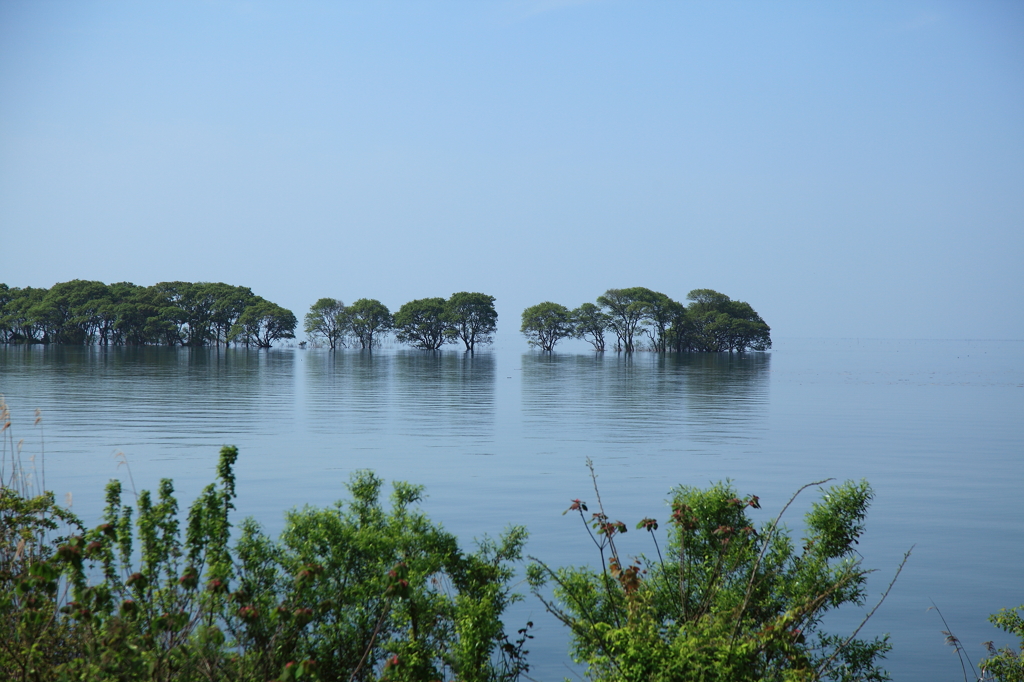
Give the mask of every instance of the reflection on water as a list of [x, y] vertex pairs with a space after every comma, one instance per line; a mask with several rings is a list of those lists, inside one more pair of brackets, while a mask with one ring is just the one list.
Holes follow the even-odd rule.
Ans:
[[581, 441], [589, 443], [671, 443], [686, 439], [696, 441], [744, 440], [756, 437], [764, 427], [771, 356], [767, 354], [685, 354], [681, 355], [625, 354], [563, 355], [535, 353], [522, 355], [522, 414], [528, 438]]
[[[48, 450], [59, 452], [65, 448], [79, 448], [91, 440], [108, 440], [112, 429], [120, 436], [116, 448], [146, 443], [168, 447], [220, 446], [233, 434], [279, 431], [282, 417], [287, 423], [290, 411], [276, 408], [293, 404], [294, 355], [270, 354], [242, 349], [188, 348], [157, 348], [37, 347], [0, 347], [0, 389], [14, 409], [39, 408], [46, 415], [58, 416], [60, 428], [49, 439]], [[270, 411], [275, 411], [273, 423], [267, 419]]]
[[354, 352], [307, 354], [304, 392], [309, 428], [316, 433], [362, 436], [384, 433], [394, 436], [427, 440], [448, 439], [454, 434], [473, 442], [493, 438], [495, 415], [495, 360], [492, 355], [439, 352], [398, 351], [394, 352]]

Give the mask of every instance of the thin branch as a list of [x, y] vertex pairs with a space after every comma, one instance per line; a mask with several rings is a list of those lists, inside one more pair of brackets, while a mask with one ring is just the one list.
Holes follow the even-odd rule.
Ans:
[[[588, 630], [576, 619], [568, 615], [539, 594], [534, 589], [534, 594], [541, 602], [549, 613], [583, 638], [590, 639]], [[565, 586], [558, 575], [544, 563], [531, 555], [526, 558], [538, 564], [560, 586], [568, 597], [576, 603], [576, 608], [583, 612], [589, 622], [592, 631], [596, 632], [597, 619], [583, 603], [569, 590], [565, 590]], [[613, 654], [607, 647], [604, 638], [598, 633], [596, 639], [597, 645], [607, 657], [614, 667], [621, 671], [621, 667]]]
[[369, 643], [363, 655], [351, 676], [349, 682], [353, 682], [365, 663], [373, 647], [376, 638], [390, 610], [393, 597], [388, 597], [387, 602], [371, 636]]
[[838, 655], [856, 636], [881, 605], [887, 597], [908, 560], [915, 545], [905, 553], [901, 562], [897, 570], [889, 584], [879, 600], [849, 637], [841, 643], [832, 654], [817, 670], [817, 676], [820, 677]]
[[764, 536], [762, 548], [752, 568], [743, 602], [737, 614], [736, 620], [730, 640], [730, 650], [737, 634], [743, 614], [748, 606], [757, 576], [758, 570], [769, 547], [783, 515], [800, 494], [809, 487], [821, 485], [835, 479], [829, 478], [823, 480], [806, 484], [796, 491], [774, 519], [768, 533]]
[[[592, 459], [588, 457], [586, 463], [591, 475], [592, 481], [600, 512], [606, 522], [608, 519], [600, 494], [596, 478], [597, 478]], [[606, 534], [606, 538], [613, 557], [618, 563], [619, 559], [615, 545], [611, 534]]]
[[932, 606], [928, 610], [936, 610], [943, 622], [946, 629], [943, 633], [947, 635], [947, 643], [951, 644], [960, 658], [965, 680], [967, 680], [966, 668], [963, 663], [963, 657], [967, 656], [967, 661], [971, 664], [972, 670], [977, 678], [977, 671], [974, 665], [966, 651], [961, 645], [960, 641], [952, 632], [950, 627], [946, 621], [939, 608], [931, 599]]

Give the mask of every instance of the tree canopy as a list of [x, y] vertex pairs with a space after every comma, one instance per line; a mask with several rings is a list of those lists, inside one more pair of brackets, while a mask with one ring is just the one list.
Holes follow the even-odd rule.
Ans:
[[446, 303], [445, 318], [452, 328], [457, 339], [462, 340], [467, 351], [473, 351], [477, 344], [491, 344], [496, 329], [497, 315], [494, 305], [495, 297], [475, 292], [460, 292], [452, 295]]
[[536, 346], [545, 351], [551, 351], [560, 339], [572, 337], [574, 333], [574, 327], [570, 311], [563, 305], [551, 302], [544, 302], [523, 310], [521, 331], [527, 338], [530, 345]]
[[[266, 312], [268, 302], [247, 288], [220, 283], [173, 281], [145, 287], [122, 281], [108, 285], [98, 281], [73, 280], [56, 284], [50, 289], [8, 287], [0, 284], [0, 343], [51, 343], [66, 344], [202, 346], [212, 344], [226, 344], [232, 341], [265, 347], [261, 341], [293, 337], [295, 324], [292, 313], [271, 303], [277, 309], [271, 318], [264, 318], [257, 338], [239, 327], [240, 320], [249, 309], [260, 306]], [[247, 318], [251, 323], [255, 315], [253, 311]]]
[[446, 300], [440, 297], [434, 297], [414, 300], [403, 304], [394, 316], [394, 325], [397, 341], [425, 350], [436, 350], [446, 343], [452, 343], [456, 341], [453, 328], [446, 319]]
[[380, 346], [383, 336], [394, 327], [392, 316], [388, 308], [377, 299], [364, 299], [356, 300], [347, 310], [349, 328], [353, 336], [359, 343], [362, 349], [371, 349]]
[[257, 303], [248, 306], [232, 327], [228, 337], [228, 341], [238, 341], [247, 346], [253, 345], [259, 348], [270, 348], [275, 340], [287, 338], [294, 338], [294, 330], [297, 324], [294, 313], [268, 301], [261, 300]]
[[771, 347], [770, 328], [748, 302], [730, 300], [725, 294], [709, 289], [694, 289], [688, 295], [689, 305], [678, 302], [663, 293], [642, 287], [610, 289], [596, 299], [596, 303], [585, 303], [568, 313], [569, 331], [563, 334], [560, 327], [553, 342], [547, 343], [548, 336], [540, 335], [543, 324], [538, 316], [541, 306], [562, 306], [549, 302], [526, 309], [523, 313], [523, 330], [532, 344], [550, 351], [559, 338], [571, 337], [586, 340], [598, 351], [605, 351], [605, 332], [615, 333], [615, 350], [627, 352], [646, 349], [657, 352], [741, 352], [749, 350], [763, 351]]
[[304, 330], [308, 337], [313, 339], [322, 338], [328, 343], [330, 349], [334, 350], [339, 344], [344, 346], [344, 339], [350, 328], [350, 323], [347, 310], [342, 301], [332, 298], [321, 298], [313, 304], [304, 319]]
[[588, 341], [593, 346], [595, 351], [605, 351], [605, 339], [604, 334], [610, 324], [610, 316], [593, 303], [583, 303], [583, 304], [571, 312], [573, 324], [574, 337]]
[[598, 303], [606, 312], [609, 317], [608, 326], [617, 336], [617, 347], [626, 352], [633, 352], [635, 348], [635, 337], [645, 317], [647, 307], [645, 293], [651, 291], [640, 287], [623, 289], [610, 289], [596, 299]]

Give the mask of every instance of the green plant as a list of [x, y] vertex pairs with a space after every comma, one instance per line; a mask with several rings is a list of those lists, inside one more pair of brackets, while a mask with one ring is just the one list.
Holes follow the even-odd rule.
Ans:
[[1024, 682], [1024, 617], [1024, 605], [1010, 609], [1005, 608], [996, 613], [989, 616], [989, 621], [999, 628], [1017, 637], [1019, 643], [1016, 651], [1008, 646], [997, 650], [991, 641], [985, 643], [990, 655], [979, 664], [982, 672], [981, 680], [997, 680], [1001, 682]]
[[0, 678], [16, 680], [151, 681], [246, 680], [464, 680], [468, 682], [511, 682], [527, 671], [528, 623], [512, 642], [500, 619], [507, 605], [520, 598], [509, 590], [513, 562], [519, 560], [527, 532], [519, 527], [510, 528], [497, 540], [483, 539], [475, 552], [463, 552], [454, 537], [415, 508], [424, 491], [417, 486], [396, 482], [388, 510], [380, 502], [381, 480], [366, 471], [355, 474], [348, 486], [353, 498], [326, 509], [308, 507], [288, 513], [286, 527], [278, 541], [267, 537], [252, 519], [244, 520], [238, 542], [232, 547], [230, 514], [234, 510], [236, 447], [221, 448], [216, 482], [206, 487], [190, 507], [183, 523], [171, 480], [162, 480], [155, 496], [145, 489], [136, 495], [134, 505], [124, 503], [120, 481], [108, 483], [102, 524], [88, 531], [70, 511], [55, 504], [51, 493], [32, 495], [33, 472], [24, 468], [9, 432], [9, 413], [0, 400], [4, 449], [0, 472]]
[[267, 669], [276, 669], [286, 657], [315, 660], [324, 679], [413, 679], [513, 680], [528, 669], [523, 635], [518, 643], [509, 642], [500, 619], [506, 605], [519, 598], [507, 588], [513, 572], [508, 562], [519, 560], [526, 533], [521, 527], [511, 528], [496, 541], [484, 539], [475, 553], [463, 553], [454, 537], [411, 506], [422, 498], [422, 487], [396, 482], [389, 510], [380, 503], [381, 480], [367, 470], [355, 473], [348, 486], [353, 499], [326, 509], [307, 508], [290, 512], [279, 542], [272, 542], [253, 521], [244, 522], [238, 547], [239, 589], [253, 614], [235, 626], [238, 639]]
[[[849, 482], [829, 488], [806, 516], [807, 533], [800, 551], [780, 523], [781, 514], [758, 531], [747, 515], [747, 509], [760, 507], [758, 496], [740, 498], [729, 483], [719, 483], [706, 490], [682, 486], [673, 491], [667, 550], [663, 556], [655, 534], [660, 523], [646, 518], [635, 527], [651, 532], [659, 559], [653, 562], [642, 556], [628, 563], [615, 543], [628, 527], [608, 517], [601, 502], [592, 466], [589, 462], [599, 509], [587, 517], [587, 504], [574, 499], [567, 512], [577, 512], [600, 554], [601, 572], [583, 567], [552, 569], [536, 559], [528, 572], [535, 592], [551, 612], [571, 629], [573, 659], [586, 665], [589, 678], [600, 681], [765, 680], [881, 680], [889, 678], [877, 663], [890, 648], [886, 637], [859, 641], [855, 633], [845, 638], [820, 631], [822, 616], [846, 603], [864, 604], [866, 574], [854, 552], [872, 492], [866, 482]], [[554, 583], [555, 602], [541, 593], [548, 580]]]
[[[73, 657], [78, 648], [74, 628], [62, 619], [58, 609], [67, 594], [67, 583], [60, 580], [62, 563], [75, 557], [75, 540], [82, 532], [81, 522], [69, 509], [59, 506], [50, 492], [35, 493], [45, 480], [43, 453], [26, 465], [21, 456], [21, 441], [16, 445], [12, 436], [10, 411], [0, 396], [0, 542], [0, 678], [15, 680], [46, 680], [54, 663]], [[37, 409], [34, 425], [41, 429], [41, 416]]]

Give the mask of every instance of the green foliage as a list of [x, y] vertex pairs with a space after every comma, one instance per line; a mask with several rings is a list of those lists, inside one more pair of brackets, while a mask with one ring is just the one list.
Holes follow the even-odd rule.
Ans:
[[500, 619], [507, 605], [520, 598], [510, 592], [511, 563], [519, 560], [526, 535], [522, 528], [511, 528], [496, 541], [484, 539], [474, 553], [461, 551], [455, 538], [416, 509], [423, 489], [396, 482], [389, 509], [380, 502], [381, 481], [368, 471], [355, 474], [349, 486], [352, 499], [327, 509], [306, 508], [289, 513], [281, 539], [271, 541], [253, 520], [244, 521], [237, 545], [230, 546], [237, 449], [222, 448], [215, 482], [203, 490], [182, 521], [171, 480], [161, 481], [156, 494], [141, 490], [134, 505], [124, 503], [120, 481], [108, 483], [102, 525], [88, 531], [48, 493], [34, 497], [5, 484], [0, 494], [0, 678], [15, 680], [117, 681], [268, 680], [420, 680], [513, 681], [529, 669], [526, 660], [527, 627], [511, 642]]
[[378, 300], [365, 298], [355, 301], [347, 310], [348, 327], [351, 333], [359, 342], [362, 349], [371, 349], [377, 347], [381, 344], [382, 338], [393, 326], [393, 318], [387, 307]]
[[563, 338], [568, 338], [574, 336], [574, 327], [570, 311], [564, 306], [551, 302], [544, 302], [525, 309], [522, 314], [521, 332], [526, 336], [530, 345], [536, 346], [545, 351], [552, 351], [557, 342]]
[[475, 554], [462, 553], [455, 538], [412, 507], [421, 499], [422, 488], [396, 483], [388, 510], [380, 502], [381, 481], [369, 472], [356, 472], [349, 485], [352, 500], [327, 509], [306, 508], [288, 513], [286, 529], [275, 544], [252, 523], [244, 527], [239, 546], [239, 591], [252, 597], [249, 605], [255, 613], [272, 615], [245, 620], [238, 639], [251, 651], [260, 651], [265, 670], [276, 670], [287, 658], [315, 660], [323, 679], [343, 679], [358, 671], [357, 679], [419, 680], [423, 679], [512, 680], [525, 670], [524, 652], [509, 647], [499, 616], [516, 597], [506, 586], [513, 575], [509, 562], [519, 559], [526, 531], [513, 527], [497, 541], [483, 541]]
[[72, 544], [72, 538], [81, 538], [81, 521], [68, 510], [54, 503], [53, 494], [27, 495], [5, 484], [0, 490], [0, 678], [12, 680], [45, 680], [54, 663], [72, 656], [77, 646], [74, 624], [59, 617], [58, 607], [67, 590], [60, 580], [63, 564], [75, 560], [75, 551], [81, 552], [80, 544]]
[[1024, 616], [1024, 605], [1010, 609], [1004, 608], [989, 617], [989, 621], [995, 626], [1016, 637], [1019, 641], [1016, 650], [1008, 646], [997, 650], [990, 641], [986, 643], [990, 655], [980, 663], [982, 674], [982, 679], [1003, 682], [1024, 682]]
[[295, 322], [291, 313], [255, 295], [247, 288], [218, 283], [163, 282], [150, 287], [142, 287], [126, 282], [107, 285], [96, 281], [73, 280], [56, 284], [50, 289], [12, 288], [0, 284], [0, 343], [40, 343], [122, 345], [159, 344], [193, 346], [228, 343], [230, 338], [261, 347], [276, 339], [293, 337]]
[[644, 320], [647, 312], [647, 305], [644, 299], [644, 293], [650, 291], [641, 287], [634, 287], [625, 289], [610, 289], [597, 298], [597, 302], [605, 310], [608, 317], [608, 328], [616, 334], [617, 340], [617, 349], [630, 353], [636, 350], [635, 339], [640, 327]]
[[294, 314], [290, 311], [270, 302], [260, 299], [259, 301], [249, 304], [228, 333], [228, 340], [254, 346], [258, 348], [270, 348], [274, 341], [287, 338], [294, 338], [294, 330], [297, 324]]
[[677, 317], [669, 332], [673, 344], [678, 351], [719, 352], [725, 351], [766, 350], [771, 348], [770, 328], [748, 303], [735, 301], [725, 295], [710, 289], [698, 289], [690, 292], [687, 297], [691, 302], [682, 316]]
[[462, 340], [467, 351], [473, 351], [477, 344], [490, 344], [496, 331], [497, 313], [494, 306], [495, 297], [475, 292], [459, 292], [452, 295], [446, 303], [444, 318], [453, 331], [450, 333], [457, 339]]
[[[682, 486], [674, 489], [665, 556], [657, 540], [658, 521], [644, 518], [636, 527], [650, 532], [659, 558], [650, 561], [642, 555], [627, 566], [616, 544], [628, 526], [609, 519], [602, 508], [588, 517], [586, 504], [576, 499], [567, 511], [578, 513], [600, 553], [601, 573], [582, 567], [551, 569], [537, 561], [528, 576], [549, 610], [571, 629], [573, 659], [586, 664], [589, 679], [615, 682], [663, 680], [888, 680], [876, 662], [890, 649], [886, 638], [867, 641], [840, 637], [819, 631], [823, 614], [846, 603], [863, 604], [866, 572], [853, 553], [852, 546], [863, 531], [863, 518], [872, 495], [867, 483], [849, 482], [830, 488], [807, 515], [807, 534], [800, 552], [777, 519], [756, 530], [746, 511], [760, 506], [757, 496], [740, 498], [728, 482], [704, 490]], [[541, 597], [540, 588], [553, 580], [556, 603]]]
[[611, 320], [610, 316], [602, 311], [598, 306], [592, 303], [585, 303], [570, 312], [573, 325], [573, 336], [589, 341], [596, 351], [601, 352], [605, 351], [605, 332], [608, 328]]
[[304, 332], [312, 339], [321, 338], [327, 342], [331, 350], [335, 350], [339, 344], [344, 346], [344, 338], [350, 327], [347, 309], [341, 300], [330, 298], [321, 298], [313, 304], [304, 319]]
[[425, 350], [436, 350], [446, 343], [455, 342], [455, 330], [446, 318], [446, 301], [440, 297], [414, 300], [403, 304], [394, 316], [394, 325], [397, 341]]
[[616, 336], [616, 350], [631, 352], [641, 349], [640, 339], [645, 335], [650, 343], [645, 347], [656, 352], [709, 352], [765, 350], [771, 347], [770, 329], [750, 305], [709, 289], [694, 289], [687, 295], [691, 305], [686, 306], [659, 292], [642, 287], [610, 289], [597, 298], [598, 305], [585, 304], [572, 312], [576, 336], [587, 340], [598, 350], [604, 350], [604, 333], [611, 330]]

